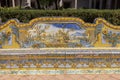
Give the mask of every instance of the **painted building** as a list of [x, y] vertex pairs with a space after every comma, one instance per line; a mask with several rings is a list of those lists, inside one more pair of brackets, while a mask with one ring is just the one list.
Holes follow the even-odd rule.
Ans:
[[[73, 8], [77, 9], [81, 8], [96, 9], [119, 9], [120, 7], [119, 3], [120, 5], [120, 0], [61, 0], [60, 2], [60, 6], [63, 6], [65, 8]], [[37, 8], [37, 4], [36, 0], [22, 0], [22, 3], [19, 2], [21, 1], [19, 0], [0, 0], [0, 6], [3, 7], [7, 6], [10, 7], [20, 6], [20, 3], [22, 6], [22, 7], [27, 6], [25, 5], [32, 7], [33, 8]], [[50, 8], [53, 9], [55, 8], [55, 4], [52, 4], [54, 5]]]

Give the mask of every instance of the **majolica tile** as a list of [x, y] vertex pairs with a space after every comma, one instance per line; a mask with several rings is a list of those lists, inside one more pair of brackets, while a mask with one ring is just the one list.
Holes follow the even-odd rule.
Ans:
[[120, 72], [120, 26], [116, 26], [112, 25], [103, 19], [100, 18], [96, 19], [96, 23], [86, 23], [82, 20], [78, 18], [58, 17], [43, 17], [41, 18], [37, 18], [32, 20], [28, 23], [21, 23], [15, 20], [10, 20], [2, 25], [0, 25], [0, 74], [5, 74], [22, 75], [51, 74], [103, 74], [119, 74]]

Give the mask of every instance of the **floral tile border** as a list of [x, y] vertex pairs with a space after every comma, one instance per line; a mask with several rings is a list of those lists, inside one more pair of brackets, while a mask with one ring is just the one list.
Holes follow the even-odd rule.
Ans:
[[64, 74], [120, 74], [120, 69], [84, 69], [86, 70], [82, 69], [81, 70], [79, 69], [68, 69], [66, 70], [0, 70], [0, 75], [47, 75], [45, 74], [50, 75], [54, 75], [57, 74], [55, 75]]

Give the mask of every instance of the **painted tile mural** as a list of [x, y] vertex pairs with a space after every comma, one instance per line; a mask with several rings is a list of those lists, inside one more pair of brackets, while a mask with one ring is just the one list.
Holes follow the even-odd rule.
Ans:
[[[38, 48], [60, 48], [62, 47], [67, 48], [71, 48], [90, 47], [119, 47], [120, 45], [120, 31], [116, 29], [113, 28], [115, 27], [110, 27], [110, 23], [109, 25], [105, 25], [109, 23], [104, 23], [105, 20], [103, 20], [103, 22], [96, 24], [90, 24], [86, 23], [86, 25], [81, 19], [73, 18], [63, 18], [63, 21], [55, 21], [54, 23], [54, 20], [48, 21], [48, 20], [43, 22], [44, 19], [48, 19], [46, 18], [38, 18], [34, 19], [29, 23], [28, 24], [18, 23], [14, 20], [11, 20], [9, 21], [5, 24], [0, 27], [5, 27], [0, 30], [0, 48]], [[54, 19], [58, 20], [61, 18], [56, 18]], [[76, 19], [76, 22], [72, 20], [72, 19]], [[40, 19], [42, 20], [39, 20]], [[99, 22], [99, 19], [98, 20]], [[64, 21], [65, 20], [67, 21]]]
[[[35, 47], [39, 48], [54, 47], [80, 47], [84, 45], [85, 46], [87, 46], [87, 44], [85, 44], [85, 40], [84, 39], [87, 39], [88, 36], [85, 33], [85, 29], [83, 29], [78, 25], [74, 23], [58, 23], [46, 24], [42, 23], [38, 23], [34, 25], [33, 24], [32, 28], [31, 28], [24, 34], [27, 34], [23, 37], [25, 37], [24, 40], [21, 40], [20, 38], [21, 44], [21, 46], [24, 48], [31, 48], [29, 47], [35, 48]], [[83, 42], [82, 40], [83, 39]]]
[[47, 48], [54, 47], [92, 47], [92, 46], [88, 40], [89, 34], [86, 33], [86, 30], [79, 25], [75, 23], [54, 23], [50, 24], [46, 23], [37, 23], [35, 24], [28, 29], [18, 29], [16, 26], [12, 25], [9, 26], [10, 31], [8, 31], [4, 30], [0, 32], [1, 40], [0, 38], [1, 43], [0, 47], [3, 48], [6, 46], [11, 46], [16, 45], [21, 48], [44, 48], [49, 47]]
[[0, 25], [0, 74], [3, 74], [7, 75], [11, 74], [16, 75], [36, 75], [36, 74], [40, 75], [47, 74], [51, 75], [56, 74], [56, 75], [67, 74], [120, 74], [120, 26], [116, 26], [109, 23], [105, 20], [100, 18], [96, 19], [95, 23], [85, 23], [82, 19], [69, 17], [44, 17], [40, 18], [36, 18], [27, 23], [21, 23], [14, 19]]

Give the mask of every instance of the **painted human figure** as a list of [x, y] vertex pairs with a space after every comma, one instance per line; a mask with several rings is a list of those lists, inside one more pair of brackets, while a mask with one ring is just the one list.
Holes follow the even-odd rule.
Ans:
[[8, 45], [12, 45], [12, 36], [11, 32], [8, 32], [7, 35], [8, 39], [7, 37], [8, 41]]

